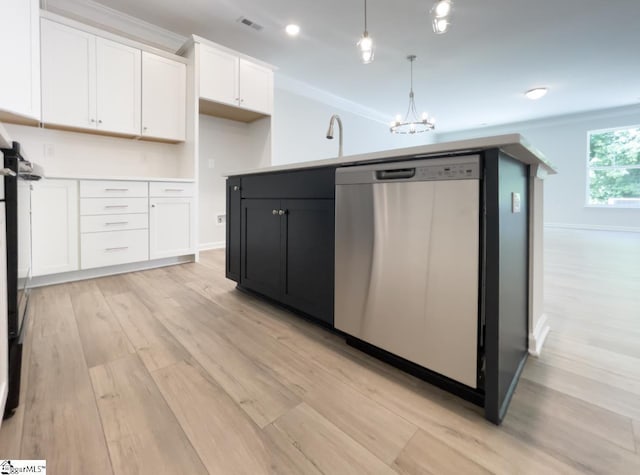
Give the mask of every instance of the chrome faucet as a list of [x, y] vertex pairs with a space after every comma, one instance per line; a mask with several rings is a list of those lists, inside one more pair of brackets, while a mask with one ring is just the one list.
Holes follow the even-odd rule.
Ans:
[[326, 136], [327, 139], [334, 139], [334, 123], [336, 120], [338, 124], [339, 134], [339, 152], [338, 157], [343, 157], [343, 129], [342, 122], [338, 114], [334, 114], [331, 118], [328, 130]]

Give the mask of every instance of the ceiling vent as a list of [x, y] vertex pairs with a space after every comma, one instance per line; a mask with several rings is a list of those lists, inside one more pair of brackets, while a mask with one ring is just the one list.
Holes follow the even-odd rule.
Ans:
[[241, 17], [237, 19], [237, 23], [238, 22], [253, 29], [257, 31], [261, 31], [264, 27], [261, 25], [245, 17]]

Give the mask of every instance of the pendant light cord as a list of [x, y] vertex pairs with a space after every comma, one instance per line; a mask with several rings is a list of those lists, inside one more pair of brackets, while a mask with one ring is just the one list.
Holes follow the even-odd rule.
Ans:
[[364, 30], [366, 34], [367, 32], [367, 0], [364, 0]]

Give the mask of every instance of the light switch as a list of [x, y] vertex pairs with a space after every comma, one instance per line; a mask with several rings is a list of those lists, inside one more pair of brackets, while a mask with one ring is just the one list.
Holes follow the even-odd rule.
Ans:
[[520, 193], [512, 192], [512, 213], [520, 213], [521, 211], [521, 198]]

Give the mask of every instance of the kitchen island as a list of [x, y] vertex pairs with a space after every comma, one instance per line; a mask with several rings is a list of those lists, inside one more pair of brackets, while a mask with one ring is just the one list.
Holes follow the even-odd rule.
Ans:
[[[507, 135], [437, 144], [231, 173], [227, 181], [227, 277], [237, 282], [239, 288], [262, 295], [328, 327], [344, 332], [348, 343], [484, 407], [486, 418], [495, 423], [501, 423], [529, 352], [536, 354], [548, 329], [542, 311], [542, 179], [556, 169], [518, 134]], [[413, 236], [411, 249], [416, 260], [430, 263], [426, 271], [437, 274], [431, 278], [431, 289], [423, 294], [410, 285], [421, 273], [403, 273], [400, 266], [382, 268], [382, 274], [394, 271], [390, 292], [418, 298], [414, 304], [399, 302], [383, 324], [384, 330], [372, 330], [366, 315], [357, 323], [342, 320], [351, 301], [364, 300], [355, 307], [368, 314], [380, 312], [370, 294], [377, 291], [373, 277], [355, 278], [345, 261], [352, 255], [370, 254], [369, 273], [382, 262], [384, 236], [401, 222], [373, 216], [371, 228], [377, 228], [376, 249], [365, 238], [346, 247], [344, 236], [350, 236], [349, 227], [358, 220], [359, 212], [345, 216], [344, 198], [336, 194], [338, 170], [355, 170], [360, 165], [371, 181], [385, 187], [378, 202], [398, 193], [400, 182], [425, 183], [447, 184], [450, 194], [426, 195], [423, 214], [418, 204], [418, 221], [431, 212], [429, 223], [441, 238], [430, 242], [431, 231], [425, 233], [424, 252], [420, 246], [420, 237]], [[412, 351], [403, 352], [402, 338], [410, 338], [412, 331], [408, 324], [417, 325], [427, 341], [446, 343], [441, 346], [455, 352], [443, 356], [433, 347], [429, 358], [413, 357]], [[460, 318], [460, 307], [446, 305], [416, 314], [423, 321], [415, 323], [416, 302], [426, 310], [434, 300], [450, 301], [463, 300], [470, 318]], [[469, 233], [447, 223], [465, 213]], [[451, 183], [475, 182], [466, 195], [457, 194]], [[410, 236], [419, 226], [405, 220], [403, 232]], [[460, 365], [447, 363], [457, 359], [456, 346], [464, 359]], [[444, 214], [442, 210], [447, 203], [459, 203]], [[387, 345], [380, 332], [390, 337], [396, 341]], [[356, 290], [360, 284], [366, 288], [362, 298]], [[461, 277], [473, 283], [462, 289]], [[466, 274], [447, 271], [464, 267]], [[457, 249], [446, 242], [463, 242]], [[410, 260], [409, 250], [398, 254]], [[419, 335], [412, 344], [420, 347]], [[460, 241], [460, 234], [470, 237]]]

